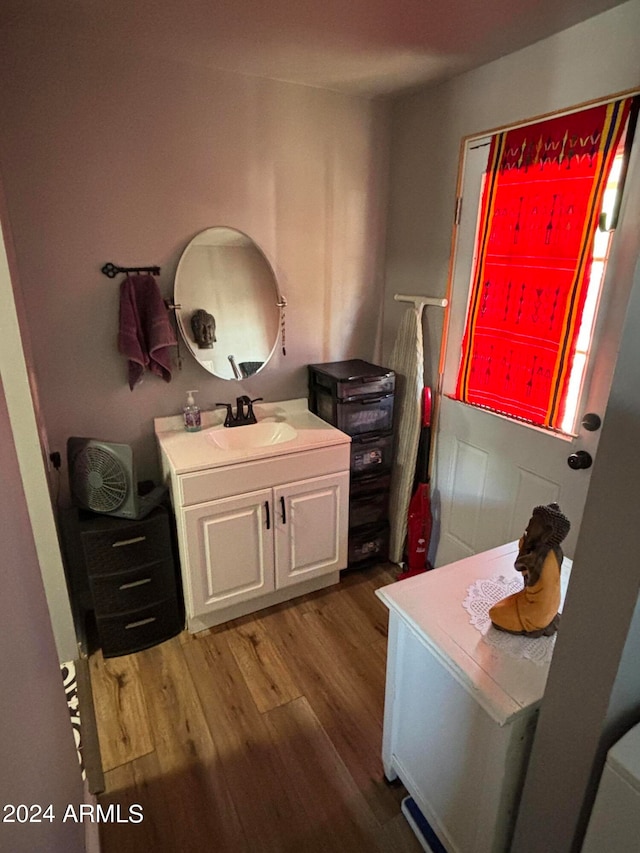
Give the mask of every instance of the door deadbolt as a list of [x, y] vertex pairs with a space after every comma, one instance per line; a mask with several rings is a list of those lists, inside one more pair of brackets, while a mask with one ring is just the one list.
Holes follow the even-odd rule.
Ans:
[[567, 461], [570, 468], [577, 470], [590, 468], [593, 462], [592, 456], [587, 451], [579, 450], [569, 456]]
[[599, 415], [595, 413], [588, 413], [584, 415], [581, 423], [584, 429], [588, 431], [596, 431], [601, 427], [602, 421]]

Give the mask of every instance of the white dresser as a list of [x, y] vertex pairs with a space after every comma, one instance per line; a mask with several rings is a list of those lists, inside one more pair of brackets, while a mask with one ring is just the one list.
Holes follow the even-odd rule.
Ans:
[[[549, 666], [511, 654], [487, 643], [478, 629], [471, 624], [469, 612], [462, 606], [469, 587], [482, 578], [513, 575], [518, 543], [511, 543], [377, 590], [377, 594], [389, 609], [389, 631], [382, 762], [388, 779], [400, 778], [449, 853], [480, 853], [508, 851], [541, 698], [543, 694]], [[568, 580], [571, 563], [566, 559], [563, 565], [563, 587]]]

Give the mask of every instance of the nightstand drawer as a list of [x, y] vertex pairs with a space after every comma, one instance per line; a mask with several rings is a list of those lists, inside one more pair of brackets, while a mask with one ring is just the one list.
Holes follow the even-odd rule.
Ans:
[[176, 597], [176, 582], [173, 561], [170, 559], [141, 566], [129, 571], [90, 577], [90, 586], [97, 617], [130, 611], [147, 606], [162, 600]]
[[104, 657], [110, 657], [132, 653], [153, 646], [178, 634], [183, 627], [180, 609], [175, 598], [157, 603], [151, 606], [113, 616], [96, 618], [96, 623]]
[[165, 559], [171, 552], [170, 536], [166, 516], [161, 514], [153, 518], [148, 518], [138, 522], [128, 522], [124, 525], [105, 527], [82, 531], [81, 540], [86, 562], [87, 574], [92, 575], [104, 575], [118, 572]]

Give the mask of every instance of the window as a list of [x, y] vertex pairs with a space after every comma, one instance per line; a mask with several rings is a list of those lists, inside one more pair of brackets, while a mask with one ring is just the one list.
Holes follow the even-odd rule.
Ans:
[[455, 397], [460, 400], [547, 428], [571, 432], [582, 385], [608, 249], [608, 236], [596, 233], [603, 203], [615, 193], [615, 164], [625, 161], [619, 149], [632, 104], [629, 98], [501, 133], [492, 138], [480, 209], [472, 284]]
[[[594, 331], [596, 316], [610, 250], [613, 231], [598, 229], [595, 233], [591, 258], [591, 269], [581, 321], [573, 358], [562, 420], [560, 424], [560, 430], [565, 433], [573, 433], [583, 384]], [[602, 214], [606, 224], [611, 223], [621, 188], [620, 181], [624, 159], [624, 143], [620, 143], [606, 183], [602, 206]]]

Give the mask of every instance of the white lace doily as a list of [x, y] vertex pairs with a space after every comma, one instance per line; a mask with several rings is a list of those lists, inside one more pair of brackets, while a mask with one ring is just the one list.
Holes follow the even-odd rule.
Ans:
[[556, 634], [549, 637], [535, 638], [511, 634], [496, 629], [491, 623], [488, 610], [496, 603], [506, 597], [521, 590], [523, 586], [522, 578], [517, 575], [507, 578], [501, 574], [491, 578], [477, 580], [468, 588], [466, 597], [462, 604], [470, 615], [470, 622], [482, 635], [482, 640], [491, 646], [498, 648], [513, 657], [528, 659], [539, 665], [550, 662], [553, 652]]

